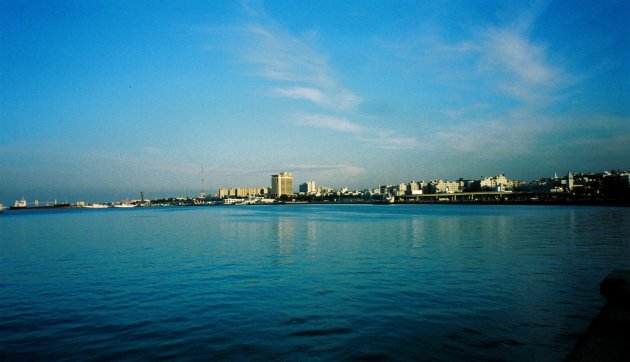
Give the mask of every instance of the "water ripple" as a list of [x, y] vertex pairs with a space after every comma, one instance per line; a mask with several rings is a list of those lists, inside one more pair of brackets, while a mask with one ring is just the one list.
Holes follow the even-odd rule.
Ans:
[[291, 333], [289, 336], [294, 337], [311, 337], [326, 336], [344, 334], [352, 333], [354, 330], [347, 328], [332, 328], [328, 329], [322, 329], [304, 330]]
[[201, 208], [170, 210], [147, 210], [30, 214], [0, 219], [0, 360], [345, 360], [349, 361], [480, 360], [562, 360], [604, 302], [598, 294], [598, 284], [611, 268], [625, 268], [630, 257], [630, 210], [613, 208], [566, 208], [424, 205], [385, 207], [307, 205], [303, 207]]

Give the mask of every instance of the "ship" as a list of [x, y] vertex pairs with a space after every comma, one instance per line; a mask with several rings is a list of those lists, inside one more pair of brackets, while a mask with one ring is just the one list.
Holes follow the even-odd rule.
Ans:
[[40, 209], [46, 209], [69, 208], [72, 206], [68, 203], [59, 203], [55, 200], [52, 205], [48, 202], [46, 202], [46, 205], [40, 205], [40, 202], [36, 200], [34, 203], [35, 206], [29, 207], [27, 202], [23, 196], [20, 200], [16, 200], [13, 206], [10, 207], [11, 210]]
[[23, 196], [20, 200], [16, 200], [13, 206], [12, 206], [9, 208], [13, 210], [16, 209], [26, 209], [27, 207], [27, 201], [26, 201]]

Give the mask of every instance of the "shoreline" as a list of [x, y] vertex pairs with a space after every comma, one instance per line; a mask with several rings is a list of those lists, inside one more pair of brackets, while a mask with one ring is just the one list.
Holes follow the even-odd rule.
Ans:
[[[397, 201], [393, 203], [384, 203], [377, 201], [346, 201], [340, 200], [334, 201], [323, 200], [319, 201], [284, 201], [273, 203], [261, 203], [244, 205], [232, 204], [228, 205], [219, 203], [213, 204], [168, 204], [140, 205], [124, 209], [133, 209], [171, 207], [231, 207], [254, 206], [284, 206], [307, 205], [366, 205], [383, 206], [406, 205], [456, 205], [469, 206], [478, 205], [497, 206], [501, 205], [508, 206], [590, 206], [613, 207], [630, 207], [630, 200], [541, 200], [537, 201], [501, 200], [451, 200], [403, 201]], [[66, 210], [86, 210], [119, 209], [114, 207], [98, 208], [97, 209], [73, 205], [64, 205], [62, 206], [50, 206], [10, 208], [2, 209], [6, 212], [39, 211]]]

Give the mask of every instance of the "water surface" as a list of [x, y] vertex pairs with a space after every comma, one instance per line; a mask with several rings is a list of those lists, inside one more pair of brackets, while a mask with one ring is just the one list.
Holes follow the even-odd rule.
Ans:
[[568, 353], [605, 301], [598, 295], [598, 284], [611, 269], [628, 268], [630, 259], [630, 209], [609, 207], [448, 205], [289, 205], [271, 206], [81, 210], [5, 212], [0, 218], [0, 359], [87, 360], [135, 359], [230, 360], [560, 360]]

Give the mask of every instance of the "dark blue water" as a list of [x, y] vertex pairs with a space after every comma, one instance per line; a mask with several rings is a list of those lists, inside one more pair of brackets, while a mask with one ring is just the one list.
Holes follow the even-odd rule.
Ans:
[[276, 206], [83, 210], [6, 212], [0, 216], [0, 360], [40, 359], [45, 360], [179, 359], [186, 360], [467, 360], [559, 361], [568, 353], [605, 301], [598, 295], [598, 284], [612, 268], [630, 268], [630, 209], [601, 207], [401, 205], [385, 206], [296, 205]]

